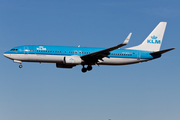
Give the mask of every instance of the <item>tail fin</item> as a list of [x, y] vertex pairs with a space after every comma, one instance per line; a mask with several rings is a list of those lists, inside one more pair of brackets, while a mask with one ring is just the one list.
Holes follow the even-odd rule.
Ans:
[[148, 51], [159, 51], [161, 46], [165, 30], [167, 22], [160, 22], [156, 27], [143, 42], [139, 45], [134, 47], [128, 48], [127, 49], [141, 50]]

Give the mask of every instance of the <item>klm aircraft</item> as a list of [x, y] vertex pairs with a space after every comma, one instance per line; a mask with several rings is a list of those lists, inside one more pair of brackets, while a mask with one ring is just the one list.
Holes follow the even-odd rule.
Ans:
[[160, 22], [156, 27], [149, 35], [140, 45], [124, 49], [120, 49], [120, 47], [124, 46], [128, 43], [132, 33], [130, 33], [124, 41], [123, 43], [119, 44], [116, 46], [108, 48], [102, 48], [82, 47], [78, 46], [78, 47], [53, 46], [39, 45], [28, 45], [16, 47], [12, 48], [11, 50], [4, 53], [4, 56], [14, 61], [15, 62], [20, 64], [18, 68], [22, 68], [22, 62], [29, 62], [56, 63], [56, 67], [59, 68], [72, 68], [77, 65], [82, 65], [82, 72], [84, 72], [92, 70], [92, 65], [125, 65], [138, 63], [145, 62], [158, 58], [160, 58], [162, 54], [171, 50], [176, 49], [174, 48], [164, 50], [160, 50], [166, 26], [167, 22]]

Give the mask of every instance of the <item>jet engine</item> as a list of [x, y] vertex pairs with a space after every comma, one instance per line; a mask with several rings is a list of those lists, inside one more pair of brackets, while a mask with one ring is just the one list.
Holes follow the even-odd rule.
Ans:
[[63, 60], [63, 63], [56, 63], [56, 67], [59, 68], [71, 68], [82, 63], [82, 58], [81, 60], [80, 56], [65, 56]]
[[80, 56], [65, 56], [64, 59], [64, 61], [63, 61], [65, 65], [78, 65], [82, 63], [82, 58], [81, 60]]

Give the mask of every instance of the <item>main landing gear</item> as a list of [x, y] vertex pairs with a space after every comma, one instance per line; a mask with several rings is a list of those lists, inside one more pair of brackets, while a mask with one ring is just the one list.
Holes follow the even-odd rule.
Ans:
[[88, 71], [86, 70], [91, 71], [92, 70], [92, 66], [90, 65], [88, 65], [86, 69], [83, 64], [83, 67], [81, 71], [84, 73]]

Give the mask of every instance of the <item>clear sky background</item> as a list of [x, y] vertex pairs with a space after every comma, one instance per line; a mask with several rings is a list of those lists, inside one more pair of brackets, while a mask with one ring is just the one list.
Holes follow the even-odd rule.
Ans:
[[[179, 38], [180, 34], [180, 0], [98, 0], [12, 0], [0, 0], [0, 60], [1, 64], [0, 69], [0, 120], [109, 120], [180, 120], [180, 63], [179, 50], [180, 42]], [[165, 54], [159, 59], [145, 63], [123, 66], [94, 66], [92, 71], [85, 73], [81, 73], [82, 66], [77, 66], [72, 69], [62, 69], [56, 68], [55, 64], [43, 63], [23, 63], [23, 68], [19, 69], [18, 64], [4, 57], [3, 53], [14, 47], [22, 45], [49, 45], [72, 46], [76, 46], [80, 45], [86, 47], [111, 47], [120, 43], [125, 39], [130, 32], [133, 33], [129, 44], [123, 48], [134, 46], [140, 44], [156, 26], [160, 21], [167, 21], [167, 26], [162, 45], [161, 50], [175, 47], [176, 49]]]

